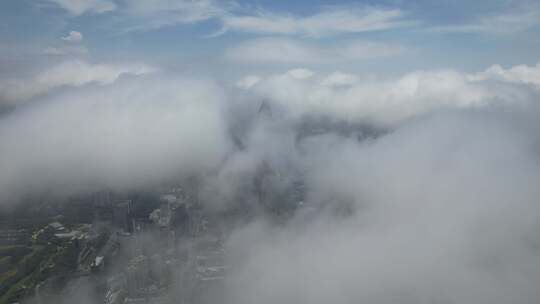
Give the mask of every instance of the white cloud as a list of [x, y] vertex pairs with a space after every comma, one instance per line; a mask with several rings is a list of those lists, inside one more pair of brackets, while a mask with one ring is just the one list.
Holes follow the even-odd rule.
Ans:
[[154, 69], [148, 66], [139, 64], [133, 65], [97, 64], [90, 64], [86, 62], [77, 60], [64, 62], [38, 73], [34, 77], [27, 79], [7, 79], [0, 81], [0, 100], [3, 102], [12, 103], [25, 100], [46, 93], [52, 89], [64, 86], [82, 86], [86, 84], [95, 83], [101, 85], [111, 84], [123, 74], [140, 75], [151, 73]]
[[403, 12], [397, 9], [382, 9], [370, 7], [361, 8], [353, 7], [326, 7], [318, 13], [310, 16], [303, 17], [284, 14], [277, 14], [263, 11], [252, 15], [228, 15], [223, 17], [223, 25], [225, 29], [263, 34], [282, 34], [289, 35], [322, 36], [333, 34], [346, 33], [354, 33], [383, 30], [392, 28], [401, 27], [409, 23], [402, 20], [404, 16]]
[[113, 0], [48, 0], [64, 9], [72, 15], [77, 16], [87, 13], [102, 13], [111, 11], [116, 10], [117, 6]]
[[80, 42], [83, 40], [83, 36], [80, 32], [76, 31], [70, 31], [68, 35], [64, 37], [61, 37], [62, 40], [70, 42]]
[[333, 46], [320, 46], [293, 39], [285, 38], [261, 38], [243, 42], [233, 47], [226, 49], [224, 54], [225, 58], [231, 61], [245, 63], [327, 63], [349, 61], [397, 55], [406, 51], [406, 48], [398, 45], [392, 45], [367, 41], [355, 40], [337, 43]]

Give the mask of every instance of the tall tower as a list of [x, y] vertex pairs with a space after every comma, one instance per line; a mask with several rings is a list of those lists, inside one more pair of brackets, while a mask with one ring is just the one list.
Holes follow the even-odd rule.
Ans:
[[113, 204], [113, 225], [124, 230], [126, 232], [133, 232], [132, 222], [131, 218], [132, 210], [132, 204], [131, 200], [123, 200], [117, 201]]

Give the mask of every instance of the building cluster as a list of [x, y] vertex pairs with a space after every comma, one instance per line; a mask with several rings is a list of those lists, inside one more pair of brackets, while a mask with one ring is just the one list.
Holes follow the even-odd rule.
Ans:
[[[91, 282], [91, 290], [96, 293], [101, 303], [110, 304], [137, 303], [195, 303], [221, 286], [227, 273], [222, 237], [215, 218], [201, 207], [198, 201], [196, 186], [190, 185], [188, 192], [179, 187], [171, 187], [150, 193], [152, 208], [142, 207], [136, 196], [103, 191], [79, 198], [74, 206], [84, 206], [79, 210], [71, 205], [66, 210], [56, 207], [45, 206], [52, 216], [37, 220], [29, 225], [18, 227], [10, 227], [0, 231], [0, 246], [12, 246], [8, 255], [0, 260], [0, 273], [15, 271], [16, 275], [7, 283], [11, 286], [30, 277], [36, 277], [34, 285], [25, 285], [24, 290], [17, 290], [18, 295], [9, 298], [24, 303], [35, 303], [31, 299], [45, 304], [51, 299], [60, 299], [65, 291], [59, 282]], [[13, 270], [18, 260], [17, 256], [29, 261], [22, 270]], [[77, 293], [78, 283], [69, 284], [72, 293]], [[43, 248], [34, 253], [33, 248]], [[51, 260], [46, 266], [44, 260]], [[58, 252], [64, 252], [59, 257]]]
[[162, 190], [159, 196], [159, 207], [150, 212], [147, 220], [134, 218], [130, 201], [114, 202], [114, 213], [111, 221], [118, 231], [119, 245], [123, 249], [121, 255], [127, 262], [118, 270], [108, 277], [104, 303], [108, 304], [131, 303], [166, 303], [189, 302], [201, 297], [210, 289], [221, 284], [226, 272], [223, 245], [220, 237], [210, 236], [214, 234], [212, 224], [198, 204], [195, 196], [185, 192], [181, 187]]
[[27, 243], [30, 239], [32, 232], [30, 229], [24, 228], [19, 228], [17, 229], [0, 229], [0, 246], [23, 245]]

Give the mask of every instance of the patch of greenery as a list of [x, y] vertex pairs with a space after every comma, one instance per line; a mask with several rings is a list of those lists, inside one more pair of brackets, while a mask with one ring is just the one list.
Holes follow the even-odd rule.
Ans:
[[17, 271], [16, 269], [12, 269], [10, 270], [0, 274], [0, 286], [4, 286], [5, 283], [4, 282], [8, 280], [15, 275], [16, 275]]
[[17, 269], [9, 272], [9, 275], [3, 276], [2, 284], [0, 286], [0, 304], [11, 303], [15, 302], [29, 292], [34, 286], [40, 282], [43, 278], [39, 265], [49, 255], [53, 252], [53, 246], [44, 246], [36, 245], [32, 247], [32, 252], [24, 256], [17, 264]]
[[77, 263], [78, 249], [73, 242], [61, 242], [57, 244], [39, 245], [32, 246], [31, 252], [23, 257], [17, 264], [17, 268], [14, 272], [12, 271], [7, 275], [1, 275], [5, 278], [0, 285], [0, 304], [4, 304], [16, 302], [23, 298], [32, 294], [36, 285], [48, 278], [58, 275], [63, 275], [68, 274], [75, 270]]

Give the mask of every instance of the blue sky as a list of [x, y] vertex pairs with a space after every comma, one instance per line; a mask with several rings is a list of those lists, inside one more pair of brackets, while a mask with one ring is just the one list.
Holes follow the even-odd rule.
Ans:
[[[0, 2], [0, 64], [4, 67], [3, 74], [21, 73], [29, 69], [67, 59], [80, 58], [92, 62], [135, 61], [193, 72], [220, 76], [293, 67], [314, 67], [324, 70], [346, 69], [362, 74], [390, 74], [422, 69], [455, 69], [468, 71], [482, 69], [494, 64], [509, 66], [519, 64], [537, 64], [540, 51], [540, 4], [530, 1], [493, 0], [485, 1], [418, 0], [414, 1], [393, 0], [383, 1], [280, 1], [260, 0], [256, 1], [168, 0], [149, 1], [141, 0], [8, 0]], [[80, 33], [80, 40], [68, 40], [70, 31]]]

